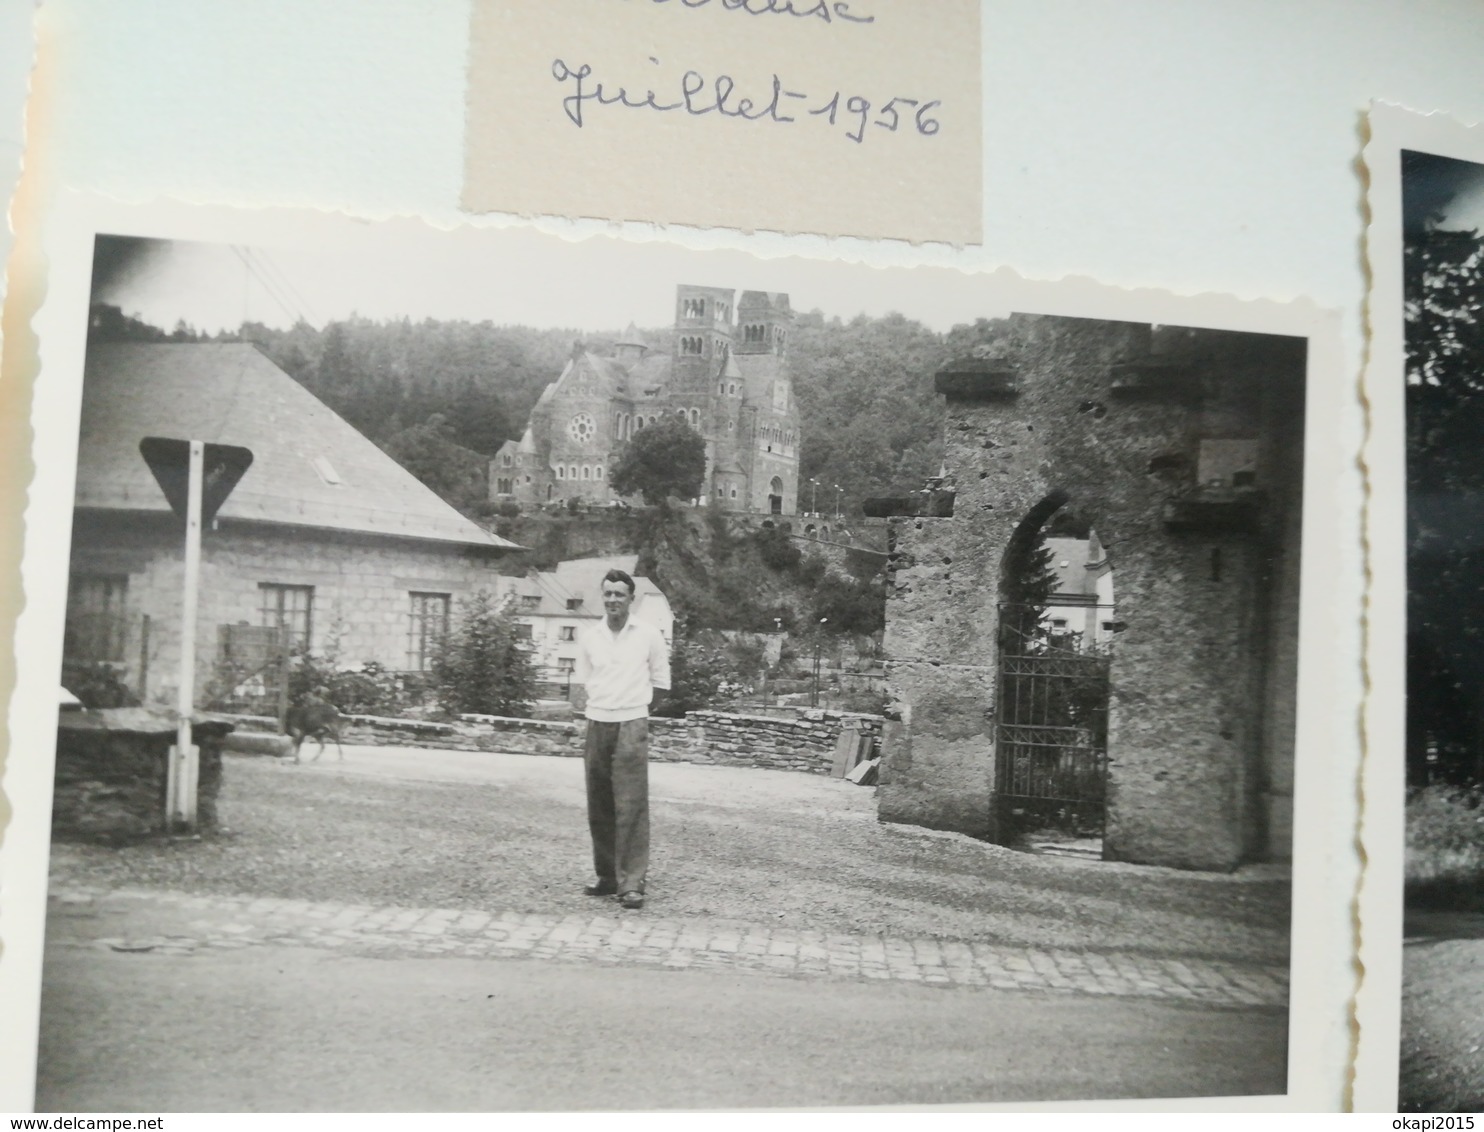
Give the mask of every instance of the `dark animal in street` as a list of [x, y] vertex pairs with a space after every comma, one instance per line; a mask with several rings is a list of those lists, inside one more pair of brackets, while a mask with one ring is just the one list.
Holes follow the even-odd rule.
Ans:
[[300, 762], [300, 749], [306, 737], [317, 739], [318, 747], [312, 759], [316, 761], [324, 751], [326, 738], [335, 740], [339, 760], [343, 761], [344, 756], [339, 737], [341, 714], [334, 705], [318, 697], [310, 696], [288, 710], [284, 728], [293, 742], [295, 763]]

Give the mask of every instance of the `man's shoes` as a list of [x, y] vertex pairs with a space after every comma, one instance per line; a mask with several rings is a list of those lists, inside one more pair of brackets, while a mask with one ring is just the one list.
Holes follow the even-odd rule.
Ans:
[[617, 894], [617, 887], [615, 882], [601, 880], [595, 883], [585, 886], [583, 890], [584, 894], [591, 897], [611, 896]]
[[624, 893], [619, 896], [619, 903], [626, 909], [635, 910], [642, 909], [644, 902], [644, 895], [636, 891], [630, 891]]

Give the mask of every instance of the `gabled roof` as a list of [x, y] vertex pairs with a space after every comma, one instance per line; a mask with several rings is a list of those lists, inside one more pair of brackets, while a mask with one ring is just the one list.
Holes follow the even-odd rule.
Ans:
[[137, 447], [144, 436], [161, 436], [243, 446], [253, 451], [253, 463], [219, 512], [220, 518], [359, 532], [509, 550], [521, 549], [465, 518], [248, 343], [92, 343], [88, 348], [82, 403], [76, 503], [77, 507], [164, 513], [170, 508]]

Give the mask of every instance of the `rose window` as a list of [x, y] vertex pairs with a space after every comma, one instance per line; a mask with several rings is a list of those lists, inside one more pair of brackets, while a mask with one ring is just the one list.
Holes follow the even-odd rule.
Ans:
[[569, 423], [568, 428], [569, 435], [575, 440], [584, 444], [592, 441], [596, 433], [596, 422], [590, 414], [583, 412], [575, 415]]

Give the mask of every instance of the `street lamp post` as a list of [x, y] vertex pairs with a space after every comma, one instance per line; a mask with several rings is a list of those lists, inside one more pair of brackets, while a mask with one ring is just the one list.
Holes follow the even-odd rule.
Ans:
[[821, 652], [823, 628], [828, 621], [828, 617], [823, 617], [819, 621], [815, 634], [815, 650], [813, 672], [813, 689], [811, 697], [811, 707], [818, 707]]

